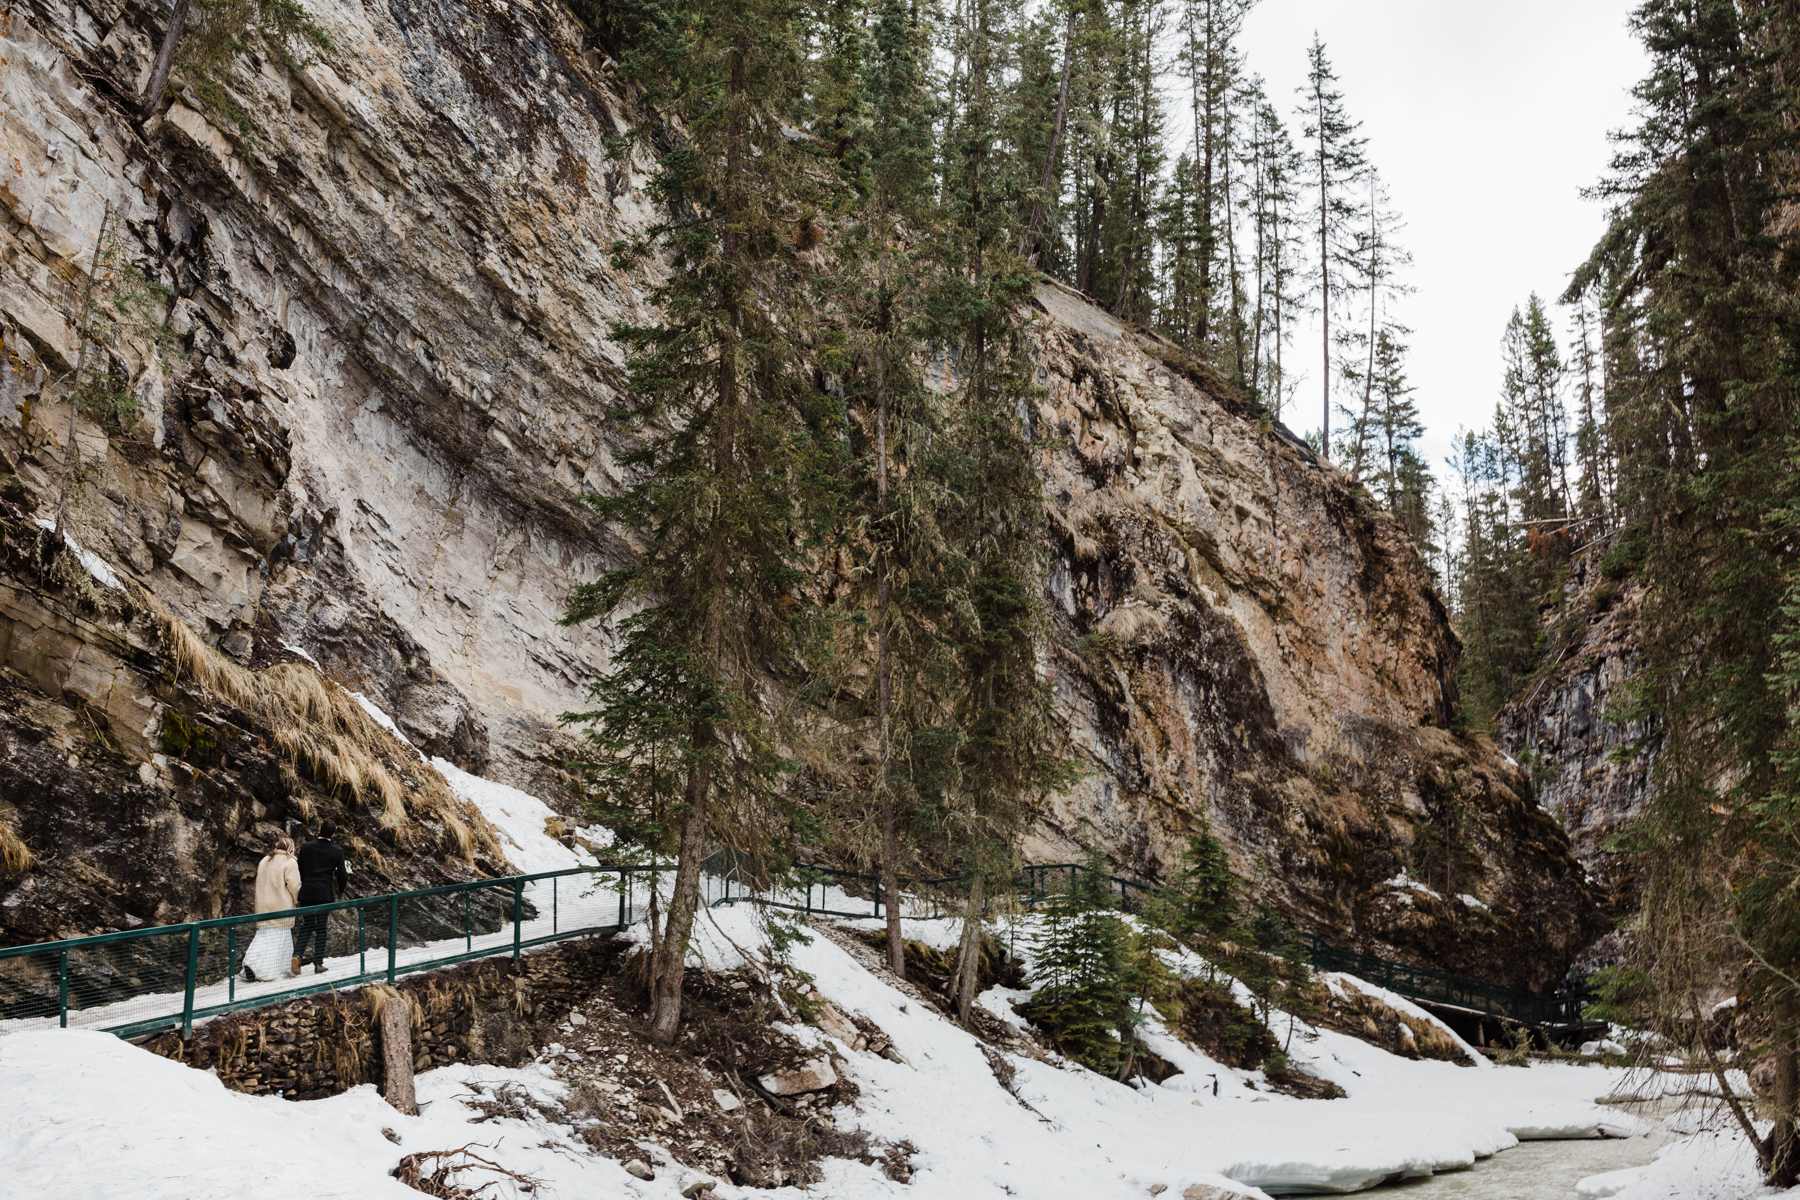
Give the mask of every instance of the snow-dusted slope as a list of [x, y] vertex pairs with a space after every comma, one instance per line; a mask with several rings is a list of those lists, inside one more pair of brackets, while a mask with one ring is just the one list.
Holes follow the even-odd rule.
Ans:
[[[1293, 1045], [1294, 1061], [1346, 1089], [1344, 1101], [1301, 1101], [1259, 1090], [1255, 1073], [1231, 1071], [1158, 1031], [1159, 1045], [1184, 1071], [1168, 1085], [1134, 1090], [1081, 1069], [1010, 1055], [1014, 1094], [999, 1086], [983, 1045], [929, 1007], [896, 989], [831, 940], [819, 935], [790, 953], [825, 998], [881, 1027], [901, 1062], [831, 1042], [861, 1097], [833, 1114], [836, 1123], [917, 1147], [911, 1185], [894, 1183], [873, 1167], [836, 1159], [809, 1195], [830, 1200], [981, 1200], [1018, 1195], [1040, 1200], [1140, 1200], [1160, 1183], [1175, 1197], [1198, 1184], [1249, 1196], [1367, 1187], [1391, 1178], [1464, 1167], [1525, 1137], [1629, 1133], [1627, 1119], [1591, 1103], [1618, 1081], [1614, 1071], [1555, 1065], [1486, 1070], [1404, 1060], [1342, 1034], [1304, 1029]], [[98, 1035], [49, 1032], [0, 1038], [0, 1124], [16, 1141], [5, 1186], [20, 1195], [186, 1200], [253, 1194], [264, 1200], [413, 1195], [387, 1178], [402, 1154], [481, 1142], [496, 1161], [546, 1181], [542, 1197], [622, 1196], [674, 1200], [693, 1174], [668, 1165], [653, 1182], [634, 1179], [613, 1160], [595, 1158], [570, 1129], [539, 1118], [473, 1123], [464, 1102], [476, 1081], [519, 1082], [552, 1094], [559, 1088], [546, 1071], [457, 1066], [421, 1076], [425, 1115], [412, 1119], [391, 1111], [367, 1087], [324, 1101], [292, 1103], [229, 1093], [209, 1077]], [[731, 968], [762, 943], [756, 912], [740, 907], [713, 911], [695, 951], [710, 967]], [[983, 997], [989, 1008], [1011, 1016], [1005, 992]], [[826, 1034], [796, 1025], [794, 1036], [824, 1046]], [[943, 932], [918, 921], [920, 935], [936, 941]], [[721, 1184], [720, 1197], [751, 1194]]]

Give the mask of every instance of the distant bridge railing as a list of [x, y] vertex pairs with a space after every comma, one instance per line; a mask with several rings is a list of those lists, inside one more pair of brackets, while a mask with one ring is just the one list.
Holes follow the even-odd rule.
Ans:
[[[1582, 1024], [1586, 992], [1535, 993], [1472, 977], [1418, 966], [1336, 946], [1310, 933], [1302, 941], [1308, 963], [1315, 969], [1346, 972], [1413, 1000], [1452, 1006], [1533, 1026], [1572, 1026]], [[760, 889], [745, 880], [729, 855], [714, 855], [706, 869], [720, 880], [717, 903], [753, 902], [768, 907], [843, 918], [879, 919], [885, 915], [878, 875], [806, 864], [794, 868], [790, 881]], [[1158, 887], [1125, 877], [1101, 873], [1084, 864], [1028, 864], [1015, 873], [1011, 893], [1022, 906], [1032, 907], [1088, 881], [1122, 911], [1138, 913], [1161, 892]], [[964, 881], [957, 877], [931, 878], [902, 877], [903, 917], [934, 919], [959, 915]]]
[[[232, 916], [0, 949], [0, 1033], [30, 1027], [87, 1028], [133, 1037], [173, 1029], [189, 1032], [196, 1021], [346, 987], [397, 980], [401, 976], [485, 957], [520, 954], [526, 949], [571, 938], [621, 930], [635, 920], [660, 874], [673, 874], [668, 866], [604, 865], [469, 882], [354, 899], [272, 913]], [[327, 972], [314, 975], [310, 961], [297, 976], [248, 982], [243, 978], [244, 958], [260, 924], [287, 918], [322, 917], [327, 921]]]
[[[0, 1032], [37, 1027], [88, 1028], [133, 1037], [174, 1029], [187, 1033], [198, 1020], [498, 955], [518, 956], [526, 949], [571, 938], [621, 931], [638, 919], [668, 865], [599, 865], [399, 892], [265, 914], [247, 914], [0, 949]], [[1574, 993], [1537, 994], [1336, 947], [1314, 936], [1305, 940], [1307, 959], [1316, 968], [1350, 973], [1407, 997], [1542, 1026], [1579, 1025], [1584, 996]], [[745, 860], [715, 854], [702, 869], [705, 898], [711, 904], [746, 902], [813, 915], [880, 919], [884, 914], [878, 875], [802, 863], [774, 884], [756, 885]], [[311, 916], [328, 920], [327, 972], [249, 982], [242, 978], [244, 958], [259, 925], [273, 920]], [[1159, 889], [1139, 881], [1097, 873], [1083, 864], [1034, 864], [1018, 870], [1011, 891], [1018, 903], [1030, 908], [1089, 879], [1123, 911], [1140, 912]], [[960, 914], [963, 883], [959, 878], [902, 878], [904, 918], [941, 919]]]

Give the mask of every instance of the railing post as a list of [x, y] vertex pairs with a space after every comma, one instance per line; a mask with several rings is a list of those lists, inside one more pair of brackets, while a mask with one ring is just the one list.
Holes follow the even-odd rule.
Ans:
[[228, 1002], [235, 1002], [235, 982], [237, 977], [235, 935], [236, 925], [227, 926], [227, 970]]
[[523, 879], [515, 879], [513, 883], [513, 922], [514, 926], [513, 955], [516, 962], [521, 956], [522, 935]]
[[199, 934], [198, 926], [190, 923], [188, 931], [182, 1029], [184, 1040], [191, 1034], [198, 964]]
[[367, 973], [366, 960], [365, 906], [359, 904], [356, 908], [357, 932], [359, 959], [359, 976]]
[[630, 876], [629, 871], [621, 870], [619, 879], [618, 926], [622, 929], [626, 927], [627, 921], [627, 898]]
[[463, 917], [465, 928], [465, 951], [472, 951], [472, 930], [471, 901], [472, 891], [463, 891]]
[[387, 982], [392, 985], [396, 977], [396, 968], [398, 917], [398, 893], [390, 893], [388, 900], [388, 961], [386, 974]]
[[558, 915], [558, 906], [560, 877], [552, 877], [553, 900], [552, 913], [552, 934], [559, 932]]
[[68, 1028], [68, 995], [69, 991], [68, 968], [68, 952], [66, 948], [59, 953], [58, 992], [59, 1024], [61, 1028]]

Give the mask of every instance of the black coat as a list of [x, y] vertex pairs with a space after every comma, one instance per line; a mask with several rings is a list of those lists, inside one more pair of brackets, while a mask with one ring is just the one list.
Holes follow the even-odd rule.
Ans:
[[300, 906], [327, 903], [336, 900], [347, 885], [346, 861], [344, 851], [332, 841], [320, 837], [303, 845], [297, 855], [301, 883], [299, 894]]

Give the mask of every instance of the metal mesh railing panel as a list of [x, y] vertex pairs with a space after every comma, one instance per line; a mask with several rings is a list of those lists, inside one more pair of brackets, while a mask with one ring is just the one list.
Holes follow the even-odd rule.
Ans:
[[[331, 989], [362, 984], [477, 958], [516, 953], [527, 946], [621, 928], [641, 915], [652, 873], [644, 868], [596, 867], [365, 898], [267, 916], [247, 915], [0, 950], [0, 1031], [45, 1027], [92, 1028], [133, 1035], [189, 1026], [197, 1020]], [[295, 957], [305, 957], [298, 973], [291, 971]]]

